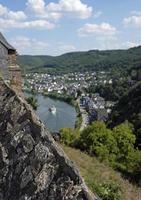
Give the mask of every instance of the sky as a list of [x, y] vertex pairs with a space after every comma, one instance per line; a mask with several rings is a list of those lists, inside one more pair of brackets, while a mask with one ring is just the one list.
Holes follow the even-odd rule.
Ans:
[[65, 0], [0, 0], [0, 30], [6, 38], [17, 50], [19, 54], [44, 55], [59, 55], [67, 52], [76, 51], [83, 51], [95, 49], [125, 49], [141, 45], [141, 0]]

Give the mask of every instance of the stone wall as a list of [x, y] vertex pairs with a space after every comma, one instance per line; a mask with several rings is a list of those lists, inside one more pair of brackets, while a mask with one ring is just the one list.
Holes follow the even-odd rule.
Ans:
[[20, 93], [22, 93], [22, 79], [20, 67], [17, 65], [13, 66], [10, 66], [9, 68], [9, 72], [10, 86], [11, 88]]
[[17, 96], [10, 88], [1, 81], [0, 84], [0, 200], [72, 200], [95, 200], [99, 198], [89, 192], [78, 171], [72, 162], [67, 157], [55, 142], [50, 134], [37, 117], [31, 108], [22, 98]]
[[16, 52], [11, 52], [10, 54], [9, 52], [8, 58], [9, 66], [15, 66], [17, 63], [17, 57]]
[[8, 73], [9, 75], [8, 68], [8, 51], [0, 42], [0, 72], [4, 78], [4, 79], [8, 79]]

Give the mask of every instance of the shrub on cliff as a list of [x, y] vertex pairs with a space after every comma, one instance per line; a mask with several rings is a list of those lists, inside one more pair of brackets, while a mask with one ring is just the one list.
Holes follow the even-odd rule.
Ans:
[[80, 134], [78, 130], [75, 130], [71, 128], [63, 128], [60, 130], [61, 136], [61, 141], [62, 143], [67, 145], [70, 146], [77, 146], [76, 142], [77, 143], [79, 139], [79, 134]]
[[111, 130], [106, 128], [106, 126], [104, 122], [100, 122], [98, 121], [96, 122], [95, 122], [91, 125], [84, 129], [80, 135], [79, 146], [82, 150], [85, 150], [91, 154], [93, 154], [97, 156], [102, 160], [107, 160], [109, 157], [110, 156], [112, 157], [116, 152], [117, 151], [116, 146], [116, 142]]
[[102, 122], [97, 121], [90, 125], [81, 132], [68, 128], [61, 129], [61, 142], [69, 146], [75, 147], [87, 152], [91, 155], [95, 155], [96, 156], [102, 161], [109, 163], [110, 166], [121, 171], [137, 183], [139, 183], [141, 176], [141, 172], [140, 168], [141, 162], [141, 152], [138, 150], [134, 148], [135, 142], [135, 136], [132, 131], [132, 125], [127, 122], [124, 123], [117, 126], [112, 130], [108, 129], [105, 124], [106, 123]]
[[122, 195], [121, 189], [119, 185], [113, 182], [108, 183], [106, 182], [107, 183], [98, 184], [94, 184], [93, 187], [96, 193], [104, 200], [120, 200], [123, 198], [121, 197]]
[[125, 170], [128, 169], [128, 166], [130, 163], [131, 158], [135, 152], [134, 146], [135, 144], [135, 140], [136, 140], [135, 136], [132, 131], [132, 126], [127, 122], [125, 123], [124, 123], [115, 127], [113, 130], [113, 135], [116, 141], [116, 147], [117, 151], [116, 156], [116, 166], [117, 168]]
[[34, 110], [37, 110], [38, 105], [37, 100], [34, 96], [31, 96], [27, 98], [26, 101], [32, 106]]

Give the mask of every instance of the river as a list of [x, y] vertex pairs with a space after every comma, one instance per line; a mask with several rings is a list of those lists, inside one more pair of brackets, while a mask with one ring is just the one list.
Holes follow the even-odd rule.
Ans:
[[[36, 112], [39, 117], [46, 126], [50, 131], [59, 131], [60, 129], [65, 127], [74, 128], [76, 119], [76, 112], [74, 107], [70, 105], [65, 102], [59, 100], [48, 98], [50, 97], [44, 97], [43, 95], [39, 94], [35, 96], [37, 97], [38, 103], [38, 107]], [[51, 107], [54, 105], [56, 108], [56, 113], [54, 114], [49, 111], [49, 107]], [[29, 94], [28, 96], [30, 96]]]

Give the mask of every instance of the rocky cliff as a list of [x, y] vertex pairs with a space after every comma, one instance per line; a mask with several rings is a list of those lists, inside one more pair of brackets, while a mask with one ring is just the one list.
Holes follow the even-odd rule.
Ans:
[[19, 96], [2, 81], [0, 81], [0, 200], [72, 200], [97, 200], [96, 196], [89, 192], [78, 171], [72, 163], [58, 146], [55, 142], [50, 134], [42, 123], [37, 117], [31, 107], [27, 104], [23, 98]]

